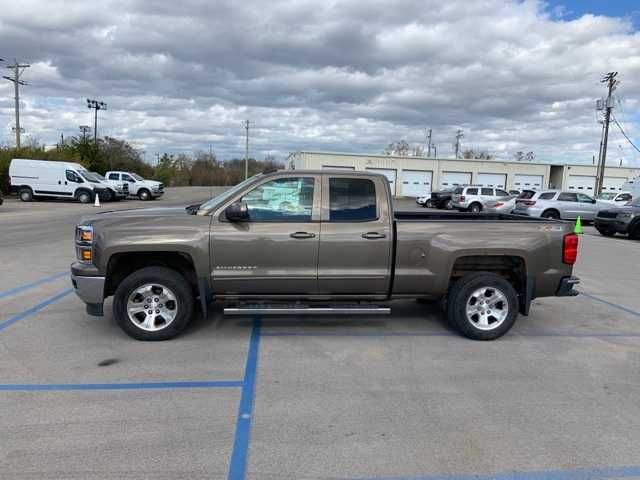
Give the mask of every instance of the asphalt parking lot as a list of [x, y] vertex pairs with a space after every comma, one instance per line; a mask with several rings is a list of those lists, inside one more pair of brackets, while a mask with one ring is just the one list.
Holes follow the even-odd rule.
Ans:
[[[394, 302], [394, 314], [386, 317], [223, 317], [215, 307], [207, 319], [197, 318], [180, 338], [160, 343], [137, 342], [126, 336], [113, 322], [108, 302], [104, 318], [89, 317], [71, 289], [67, 269], [73, 258], [73, 227], [82, 215], [96, 211], [93, 206], [58, 202], [22, 203], [8, 198], [0, 213], [0, 479], [91, 478], [332, 479], [419, 480], [640, 478], [640, 297], [637, 293], [640, 242], [621, 238], [605, 238], [586, 226], [575, 273], [582, 278], [580, 297], [535, 299], [530, 317], [520, 317], [511, 333], [495, 342], [473, 342], [450, 331], [437, 307], [411, 301]], [[103, 205], [101, 209], [188, 204], [208, 198], [209, 188], [168, 189], [165, 198], [154, 202], [130, 201]], [[416, 208], [414, 202], [404, 201], [401, 207]]]

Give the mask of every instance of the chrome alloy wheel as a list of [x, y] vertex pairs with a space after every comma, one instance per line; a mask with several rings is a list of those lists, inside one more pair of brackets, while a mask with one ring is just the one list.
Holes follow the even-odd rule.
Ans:
[[134, 325], [143, 330], [153, 332], [162, 330], [172, 323], [178, 312], [178, 306], [175, 294], [168, 288], [160, 284], [155, 283], [153, 284], [146, 284], [137, 288], [129, 295], [127, 303], [127, 313], [130, 320]]
[[506, 295], [501, 291], [494, 287], [484, 287], [476, 290], [470, 295], [466, 303], [466, 315], [468, 320], [478, 329], [488, 331], [498, 328], [507, 318], [509, 311], [509, 305]]

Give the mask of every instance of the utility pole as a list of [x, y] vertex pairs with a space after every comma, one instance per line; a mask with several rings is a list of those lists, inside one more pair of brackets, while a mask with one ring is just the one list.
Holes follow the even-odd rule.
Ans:
[[609, 127], [611, 112], [613, 108], [612, 94], [619, 82], [616, 78], [619, 72], [609, 72], [602, 78], [601, 83], [607, 84], [608, 92], [605, 108], [602, 145], [600, 153], [597, 172], [596, 187], [595, 194], [599, 195], [602, 190], [604, 176], [606, 164], [606, 159]]
[[17, 150], [21, 148], [20, 136], [22, 131], [20, 125], [20, 111], [19, 88], [20, 85], [28, 85], [23, 81], [20, 78], [25, 70], [31, 66], [28, 64], [19, 64], [15, 59], [13, 65], [8, 65], [7, 68], [13, 70], [13, 77], [7, 76], [2, 77], [14, 83], [15, 101], [15, 123], [16, 145]]
[[244, 126], [246, 130], [245, 149], [245, 181], [248, 177], [248, 170], [249, 148], [249, 136], [250, 122], [251, 121], [247, 120], [244, 122]]
[[456, 134], [455, 139], [456, 137], [455, 150], [455, 159], [459, 158], [460, 143], [460, 139], [464, 137], [463, 131], [459, 129]]
[[89, 126], [85, 125], [80, 125], [79, 128], [82, 134], [83, 143], [85, 141], [86, 141], [87, 134], [91, 129]]
[[95, 109], [94, 118], [94, 145], [97, 152], [97, 120], [98, 110], [107, 110], [107, 104], [101, 101], [91, 99], [87, 99], [87, 105], [89, 109]]
[[427, 158], [429, 158], [431, 157], [432, 139], [432, 129], [430, 128], [428, 129], [427, 140]]

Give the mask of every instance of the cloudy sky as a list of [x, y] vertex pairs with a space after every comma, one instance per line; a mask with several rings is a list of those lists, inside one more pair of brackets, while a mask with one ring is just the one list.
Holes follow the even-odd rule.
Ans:
[[[129, 0], [0, 0], [0, 57], [32, 64], [23, 77], [29, 84], [22, 91], [22, 124], [27, 134], [48, 145], [78, 132], [79, 124], [92, 124], [85, 98], [96, 98], [108, 102], [108, 111], [100, 112], [99, 133], [128, 139], [152, 161], [156, 152], [190, 152], [212, 148], [222, 159], [244, 154], [244, 119], [252, 120], [252, 154], [260, 158], [269, 153], [281, 158], [295, 150], [322, 150], [378, 153], [390, 142], [402, 138], [413, 144], [424, 143], [425, 128], [431, 128], [439, 156], [451, 156], [454, 131], [464, 130], [463, 147], [486, 149], [500, 158], [511, 159], [516, 151], [534, 151], [539, 161], [589, 162], [597, 154], [601, 128], [593, 106], [606, 90], [599, 80], [606, 71], [618, 70], [621, 83], [617, 91], [616, 118], [636, 144], [640, 144], [640, 5], [633, 1], [386, 0], [313, 1]], [[0, 82], [0, 142], [13, 144], [13, 88], [9, 81]], [[609, 150], [611, 162], [640, 166], [640, 156], [613, 125]]]

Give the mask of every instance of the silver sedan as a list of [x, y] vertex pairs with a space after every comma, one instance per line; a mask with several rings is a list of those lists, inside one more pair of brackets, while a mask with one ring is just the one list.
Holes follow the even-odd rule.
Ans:
[[494, 213], [505, 213], [509, 214], [515, 209], [517, 196], [512, 194], [511, 196], [503, 197], [493, 200], [486, 201], [484, 204], [484, 211]]

